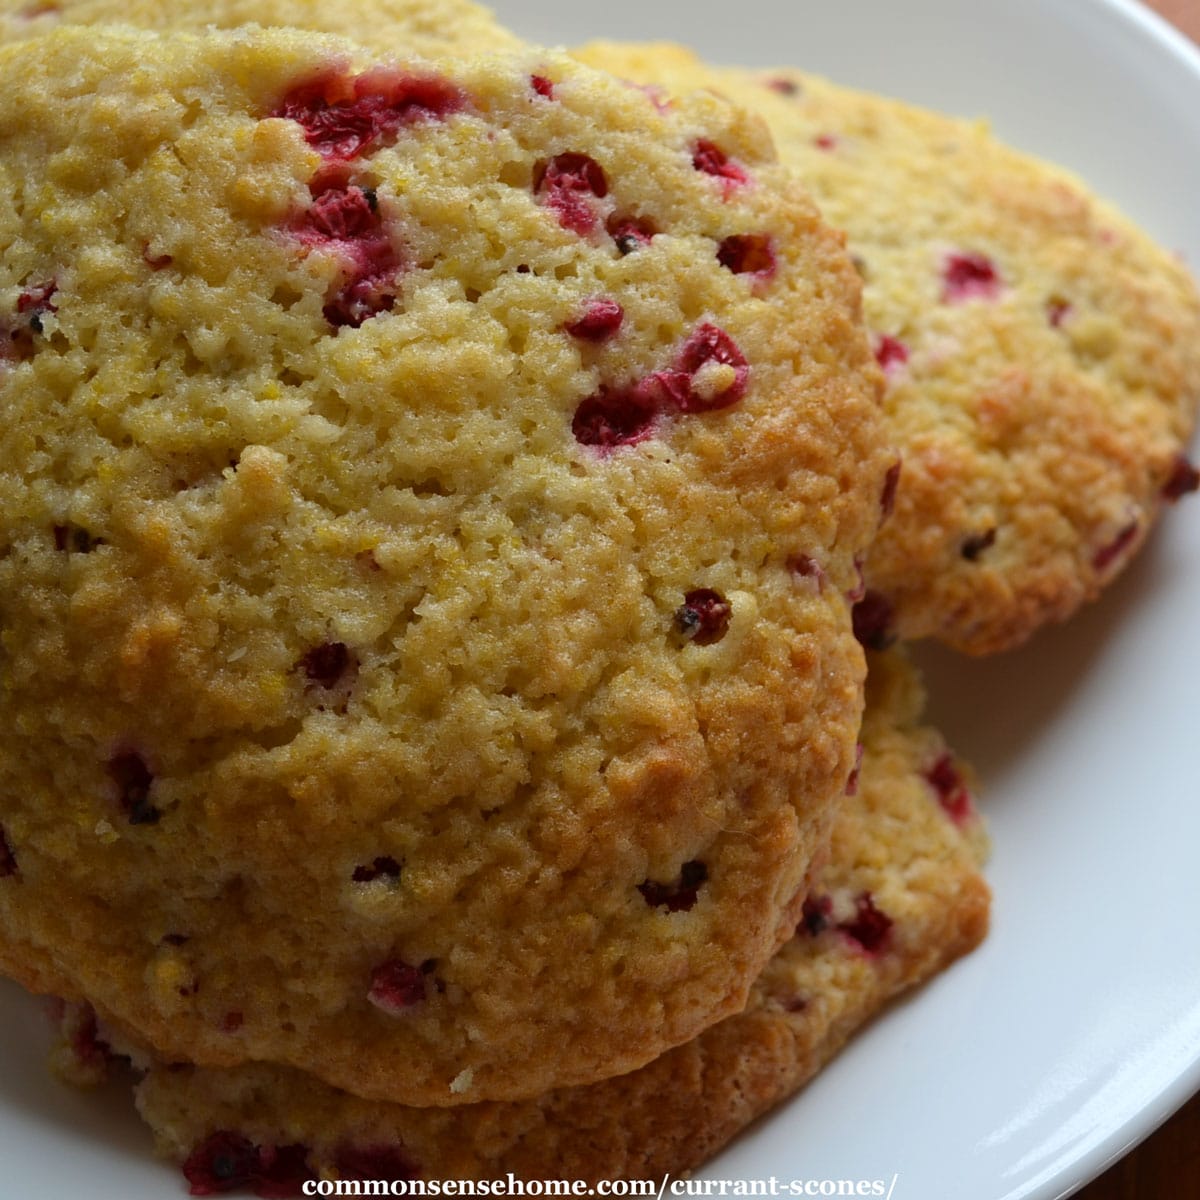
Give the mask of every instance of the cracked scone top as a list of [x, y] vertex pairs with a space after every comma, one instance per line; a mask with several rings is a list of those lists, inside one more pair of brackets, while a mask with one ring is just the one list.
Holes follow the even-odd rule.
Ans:
[[[108, 1043], [111, 1033], [86, 1008], [69, 1010], [56, 1066], [80, 1082], [93, 1082], [106, 1068], [105, 1048], [131, 1054], [145, 1076], [136, 1088], [138, 1108], [165, 1154], [180, 1163], [196, 1194], [222, 1181], [226, 1187], [251, 1186], [261, 1195], [300, 1195], [306, 1179], [431, 1179], [496, 1177], [606, 1179], [676, 1177], [699, 1166], [742, 1129], [804, 1084], [886, 1003], [975, 947], [987, 930], [990, 893], [979, 871], [987, 837], [970, 795], [970, 776], [936, 730], [921, 723], [922, 687], [912, 667], [900, 656], [877, 656], [871, 663], [858, 785], [840, 808], [828, 861], [805, 904], [794, 936], [776, 954], [752, 988], [746, 1009], [630, 1074], [509, 1104], [487, 1103], [449, 1110], [367, 1102], [340, 1092], [301, 1072], [259, 1065], [224, 1070], [158, 1065], [133, 1047]], [[951, 1053], [954, 1039], [971, 1037], [965, 1025], [939, 1047]]]
[[[760, 123], [709, 97], [661, 111], [654, 98], [543, 50], [467, 63], [381, 64], [347, 42], [292, 31], [179, 36], [66, 29], [0, 50], [0, 70], [26, 83], [0, 105], [0, 311], [2, 318], [0, 493], [0, 832], [0, 966], [29, 987], [92, 1000], [103, 1019], [172, 1058], [219, 1066], [260, 1059], [297, 1065], [361, 1095], [433, 1105], [524, 1095], [629, 1069], [734, 1010], [785, 932], [853, 761], [863, 665], [844, 598], [877, 520], [888, 457], [878, 441], [876, 380], [842, 243], [781, 180]], [[743, 271], [726, 250], [757, 245], [770, 264]]]
[[678, 92], [707, 86], [766, 118], [783, 162], [797, 171], [832, 225], [845, 230], [864, 277], [864, 310], [875, 352], [887, 375], [885, 422], [903, 458], [893, 514], [870, 551], [864, 572], [870, 592], [858, 620], [867, 641], [933, 636], [972, 654], [1015, 647], [1046, 624], [1064, 620], [1113, 581], [1144, 541], [1164, 506], [1196, 486], [1199, 478], [1183, 457], [1200, 401], [1200, 298], [1187, 270], [1075, 177], [997, 142], [983, 124], [957, 120], [786, 69], [753, 71], [710, 67], [679, 46], [596, 43], [579, 51], [585, 62]]

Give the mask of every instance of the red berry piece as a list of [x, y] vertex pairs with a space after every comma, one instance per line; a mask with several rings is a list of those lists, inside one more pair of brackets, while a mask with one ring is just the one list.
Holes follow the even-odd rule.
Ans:
[[813, 580], [819, 589], [823, 588], [827, 577], [824, 569], [818, 561], [810, 556], [801, 554], [791, 556], [787, 561], [788, 568], [795, 576]]
[[368, 996], [369, 1001], [384, 1012], [391, 1014], [399, 1014], [423, 1002], [426, 997], [425, 973], [420, 969], [397, 959], [388, 961], [374, 970]]
[[722, 180], [727, 190], [733, 186], [748, 183], [749, 177], [745, 169], [734, 160], [730, 159], [724, 151], [711, 140], [701, 139], [695, 144], [692, 161], [695, 169]]
[[173, 255], [167, 254], [155, 255], [151, 253], [149, 242], [143, 245], [142, 254], [142, 259], [151, 269], [156, 270], [164, 269], [173, 263]]
[[845, 791], [847, 797], [857, 796], [864, 753], [864, 747], [862, 743], [858, 743], [856, 747], [855, 762], [847, 780]]
[[993, 262], [984, 255], [977, 253], [953, 253], [948, 256], [943, 267], [943, 289], [942, 298], [945, 303], [956, 304], [964, 303], [974, 299], [993, 300], [999, 295], [1003, 283]]
[[614, 215], [606, 221], [606, 229], [615, 242], [619, 254], [623, 257], [649, 244], [658, 231], [651, 222], [641, 218], [619, 218]]
[[575, 320], [564, 327], [569, 334], [580, 339], [597, 343], [604, 341], [618, 332], [623, 321], [624, 312], [620, 304], [609, 298], [598, 297], [588, 300], [581, 315]]
[[5, 830], [0, 826], [0, 878], [16, 875], [18, 869], [17, 862], [7, 838]]
[[572, 432], [581, 444], [594, 447], [602, 453], [610, 452], [617, 447], [635, 444], [652, 435], [659, 415], [660, 407], [657, 390], [641, 382], [623, 388], [613, 389], [602, 387], [600, 391], [582, 401], [577, 409], [572, 422]]
[[877, 339], [874, 351], [876, 360], [887, 376], [891, 376], [908, 362], [909, 354], [907, 346], [901, 341], [893, 336], [884, 334]]
[[194, 1148], [183, 1164], [182, 1171], [190, 1186], [189, 1193], [194, 1196], [207, 1196], [228, 1192], [252, 1183], [257, 1179], [259, 1167], [259, 1153], [256, 1145], [243, 1135], [230, 1131], [223, 1130], [215, 1132]]
[[815, 137], [813, 141], [815, 146], [823, 151], [830, 152], [836, 149], [838, 144], [838, 139], [833, 134], [823, 133]]
[[971, 562], [978, 561], [981, 555], [995, 543], [998, 531], [993, 527], [988, 529], [982, 533], [969, 536], [963, 541], [960, 551], [963, 558]]
[[856, 912], [853, 919], [838, 923], [839, 930], [855, 941], [867, 954], [874, 954], [883, 949], [893, 926], [893, 920], [875, 906], [872, 894], [868, 891], [861, 894], [856, 900]]
[[1184, 496], [1200, 489], [1200, 472], [1184, 456], [1180, 455], [1175, 458], [1170, 475], [1164, 485], [1161, 493], [1164, 500], [1172, 503], [1176, 502]]
[[658, 112], [662, 113], [669, 112], [674, 103], [665, 89], [657, 85], [649, 84], [629, 84], [645, 95], [650, 101]]
[[276, 1147], [270, 1145], [259, 1147], [243, 1135], [225, 1129], [214, 1133], [194, 1149], [183, 1165], [183, 1172], [189, 1183], [191, 1196], [204, 1196], [226, 1193], [245, 1187], [252, 1187], [256, 1195], [268, 1200], [302, 1196], [304, 1184], [318, 1178], [308, 1162], [308, 1148], [299, 1144]]
[[[605, 387], [581, 403], [573, 419], [572, 428], [577, 440], [604, 451], [643, 440], [651, 434], [660, 413], [667, 404], [684, 413], [718, 410], [734, 404], [744, 395], [750, 369], [743, 355], [727, 333], [710, 324], [704, 324], [696, 329], [681, 349], [674, 369], [656, 372], [645, 380], [617, 389]], [[697, 390], [696, 377], [709, 362], [732, 367], [731, 379], [716, 391]]]
[[32, 357], [36, 349], [35, 336], [43, 333], [43, 318], [46, 313], [58, 312], [51, 299], [57, 291], [57, 283], [53, 282], [32, 286], [21, 292], [18, 297], [15, 315], [0, 321], [0, 362], [17, 362], [26, 361]]
[[534, 176], [534, 193], [541, 198], [543, 204], [554, 212], [563, 227], [582, 236], [586, 235], [594, 229], [597, 216], [593, 200], [607, 196], [608, 186], [604, 171], [595, 160], [581, 153], [567, 152], [558, 155], [538, 167]]
[[[660, 372], [655, 376], [680, 412], [690, 413], [719, 410], [736, 403], [745, 393], [750, 371], [747, 360], [729, 335], [714, 325], [705, 323], [695, 330], [682, 347], [674, 371]], [[735, 370], [731, 382], [719, 391], [707, 396], [696, 391], [693, 378], [710, 362], [730, 366]]]
[[108, 1064], [114, 1060], [113, 1048], [100, 1035], [100, 1029], [96, 1024], [96, 1010], [89, 1004], [72, 1004], [65, 1011], [62, 1030], [70, 1043], [72, 1055], [80, 1067], [84, 1067], [97, 1079], [102, 1079], [107, 1072]]
[[880, 502], [882, 518], [886, 519], [894, 512], [895, 501], [902, 468], [902, 461], [898, 460], [890, 466], [885, 476]]
[[57, 281], [50, 282], [25, 289], [19, 294], [17, 302], [17, 312], [28, 317], [30, 327], [37, 333], [42, 333], [41, 316], [46, 313], [54, 313], [59, 310], [52, 300], [57, 291]]
[[786, 96], [795, 96], [801, 93], [802, 90], [799, 84], [792, 80], [780, 77], [770, 79], [765, 82], [765, 86], [778, 94]]
[[314, 200], [304, 215], [304, 223], [300, 231], [301, 239], [311, 243], [330, 241], [361, 241], [378, 235], [381, 230], [377, 199], [374, 192], [357, 186], [348, 186], [334, 182], [323, 181], [310, 186]]
[[302, 127], [306, 141], [327, 160], [348, 161], [381, 145], [393, 143], [401, 128], [421, 120], [443, 119], [465, 107], [467, 97], [460, 88], [442, 77], [409, 75], [389, 68], [378, 68], [356, 77], [330, 73], [292, 89], [271, 116], [294, 120]]
[[1108, 543], [1097, 550], [1093, 557], [1092, 562], [1093, 569], [1097, 572], [1104, 572], [1116, 563], [1132, 545], [1136, 539], [1140, 528], [1139, 523], [1135, 520], [1127, 525]]
[[845, 597], [853, 604], [861, 602], [865, 597], [867, 592], [863, 568], [863, 561], [859, 556], [855, 556], [853, 564], [856, 575], [856, 585]]
[[674, 615], [674, 626], [680, 636], [696, 645], [705, 646], [719, 642], [728, 631], [732, 612], [730, 604], [719, 592], [709, 589], [695, 589], [686, 594], [683, 605], [678, 608]]
[[774, 275], [777, 264], [770, 237], [764, 234], [749, 234], [728, 236], [719, 245], [717, 254], [718, 262], [735, 274], [751, 274], [760, 279], [767, 279]]
[[108, 773], [117, 790], [119, 803], [132, 825], [157, 823], [161, 816], [160, 810], [150, 802], [150, 794], [154, 781], [154, 776], [144, 760], [136, 751], [128, 750], [117, 754], [108, 762]]
[[323, 311], [327, 321], [335, 328], [360, 326], [364, 321], [394, 307], [396, 296], [396, 279], [401, 266], [400, 258], [383, 223], [374, 191], [346, 183], [339, 170], [322, 173], [311, 187], [313, 201], [303, 216], [296, 235], [306, 244], [336, 254], [346, 263], [346, 275], [326, 301]]
[[300, 666], [309, 680], [322, 688], [329, 689], [335, 687], [356, 664], [353, 656], [346, 645], [340, 642], [322, 644], [308, 651], [300, 660]]
[[693, 860], [683, 864], [678, 881], [670, 885], [648, 880], [637, 886], [649, 907], [666, 907], [669, 912], [690, 911], [696, 902], [699, 888], [708, 880], [708, 870], [703, 862]]
[[391, 283], [370, 274], [365, 277], [354, 278], [338, 289], [323, 307], [323, 316], [333, 328], [358, 328], [367, 320], [383, 312], [389, 312], [394, 308], [396, 296]]
[[334, 1164], [340, 1179], [364, 1181], [375, 1180], [398, 1182], [418, 1179], [421, 1173], [420, 1168], [405, 1151], [402, 1146], [378, 1144], [367, 1146], [342, 1146], [337, 1150]]
[[90, 553], [96, 546], [102, 544], [101, 539], [94, 538], [83, 528], [69, 524], [60, 524], [53, 527], [55, 550], [84, 554]]
[[1051, 327], [1060, 328], [1072, 312], [1072, 305], [1067, 301], [1059, 297], [1052, 297], [1047, 303], [1046, 307], [1047, 319]]
[[853, 632], [859, 643], [869, 650], [884, 651], [895, 642], [896, 638], [892, 629], [893, 609], [891, 602], [879, 593], [867, 589], [863, 597], [855, 603], [852, 612]]
[[973, 807], [971, 796], [965, 780], [952, 755], [947, 752], [938, 757], [934, 763], [924, 771], [924, 776], [937, 795], [939, 802], [948, 815], [958, 824], [962, 824], [972, 815]]
[[810, 895], [804, 900], [801, 920], [796, 932], [815, 937], [829, 927], [832, 922], [832, 898], [827, 895]]
[[553, 99], [554, 86], [552, 81], [545, 77], [535, 74], [530, 77], [531, 86], [538, 95], [548, 99]]
[[401, 871], [401, 864], [391, 856], [381, 856], [374, 859], [372, 865], [356, 867], [352, 876], [353, 882], [372, 882], [381, 877], [393, 880], [399, 878]]
[[287, 1198], [304, 1196], [304, 1183], [317, 1180], [318, 1176], [308, 1163], [308, 1148], [300, 1143], [280, 1147], [264, 1146], [259, 1149], [258, 1173], [254, 1183], [254, 1193], [265, 1200], [283, 1200]]

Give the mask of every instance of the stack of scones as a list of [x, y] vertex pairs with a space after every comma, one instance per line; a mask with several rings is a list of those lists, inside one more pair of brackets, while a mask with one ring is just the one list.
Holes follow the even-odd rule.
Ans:
[[679, 46], [596, 42], [569, 52], [526, 44], [467, 0], [0, 0], [0, 127], [0, 972], [57, 1001], [59, 1072], [87, 1084], [127, 1058], [138, 1109], [195, 1194], [299, 1195], [320, 1180], [657, 1179], [690, 1171], [813, 1076], [872, 1014], [982, 941], [990, 906], [973, 772], [922, 719], [924, 688], [904, 644], [933, 637], [973, 656], [1008, 650], [1092, 600], [1133, 558], [1161, 511], [1200, 484], [1184, 454], [1200, 398], [1200, 300], [1184, 268], [1070, 176], [999, 145], [983, 128], [842, 88], [800, 72], [710, 67]]

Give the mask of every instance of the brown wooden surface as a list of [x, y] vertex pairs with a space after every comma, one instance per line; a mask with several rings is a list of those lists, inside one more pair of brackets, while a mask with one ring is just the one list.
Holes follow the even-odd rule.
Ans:
[[1200, 1195], [1200, 1095], [1197, 1095], [1155, 1134], [1111, 1168], [1098, 1179], [1078, 1192], [1072, 1200], [1193, 1200]]
[[[1073, 1200], [1195, 1200], [1200, 1197], [1200, 1097], [1199, 1093], [1154, 1135], [1126, 1156], [1098, 1179], [1078, 1192]], [[1200, 0], [1145, 0], [1148, 4], [1200, 43]]]
[[1194, 39], [1200, 42], [1200, 0], [1146, 0], [1150, 7], [1155, 9]]

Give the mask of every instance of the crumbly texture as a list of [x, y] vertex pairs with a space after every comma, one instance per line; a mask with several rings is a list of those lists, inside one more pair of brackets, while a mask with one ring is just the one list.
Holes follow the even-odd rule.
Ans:
[[355, 0], [0, 0], [0, 41], [15, 41], [40, 36], [62, 25], [126, 24], [137, 28], [170, 32], [204, 32], [207, 28], [232, 29], [251, 24], [272, 27], [289, 27], [344, 36], [377, 51], [430, 57], [517, 50], [521, 41], [498, 24], [488, 10], [467, 0], [372, 0], [368, 8]]
[[[452, 1111], [367, 1103], [328, 1087], [304, 1073], [260, 1066], [215, 1070], [151, 1065], [136, 1092], [139, 1111], [154, 1130], [161, 1152], [181, 1163], [194, 1188], [202, 1188], [222, 1163], [236, 1162], [240, 1181], [266, 1195], [297, 1194], [306, 1178], [477, 1178], [516, 1173], [528, 1178], [659, 1178], [698, 1167], [748, 1124], [799, 1088], [886, 1002], [974, 947], [986, 933], [990, 895], [978, 871], [987, 840], [969, 795], [970, 772], [951, 755], [937, 731], [917, 724], [923, 696], [916, 675], [903, 659], [888, 656], [872, 662], [858, 791], [846, 799], [833, 836], [831, 860], [807, 901], [799, 928], [758, 979], [745, 1010], [632, 1074], [518, 1103], [474, 1105]], [[84, 1012], [68, 1029], [69, 1053], [89, 1076], [104, 1038]]]
[[1200, 300], [1185, 269], [1070, 175], [998, 144], [985, 127], [838, 87], [800, 71], [714, 69], [677, 46], [598, 43], [579, 52], [585, 60], [632, 79], [662, 84], [672, 93], [707, 87], [762, 112], [786, 163], [798, 172], [832, 224], [845, 230], [865, 280], [864, 308], [877, 355], [889, 378], [885, 402], [890, 431], [904, 458], [893, 514], [870, 553], [865, 575], [872, 594], [868, 637], [936, 637], [975, 655], [1011, 648], [1096, 596], [1134, 556], [1165, 503], [1197, 482], [1180, 456], [1191, 433], [1200, 392]]
[[[786, 935], [853, 762], [864, 667], [845, 596], [876, 525], [888, 456], [880, 437], [876, 370], [858, 318], [859, 281], [841, 243], [781, 173], [761, 123], [709, 96], [662, 112], [652, 97], [552, 53], [384, 66], [348, 42], [293, 31], [171, 36], [68, 27], [0, 50], [0, 74], [24, 83], [0, 99], [0, 313], [5, 326], [0, 443], [0, 968], [34, 989], [91, 1000], [103, 1020], [174, 1058], [214, 1066], [279, 1061], [369, 1097], [435, 1105], [528, 1095], [630, 1069], [742, 1007], [752, 981]], [[719, 247], [743, 235], [771, 244], [770, 277], [725, 265]]]

